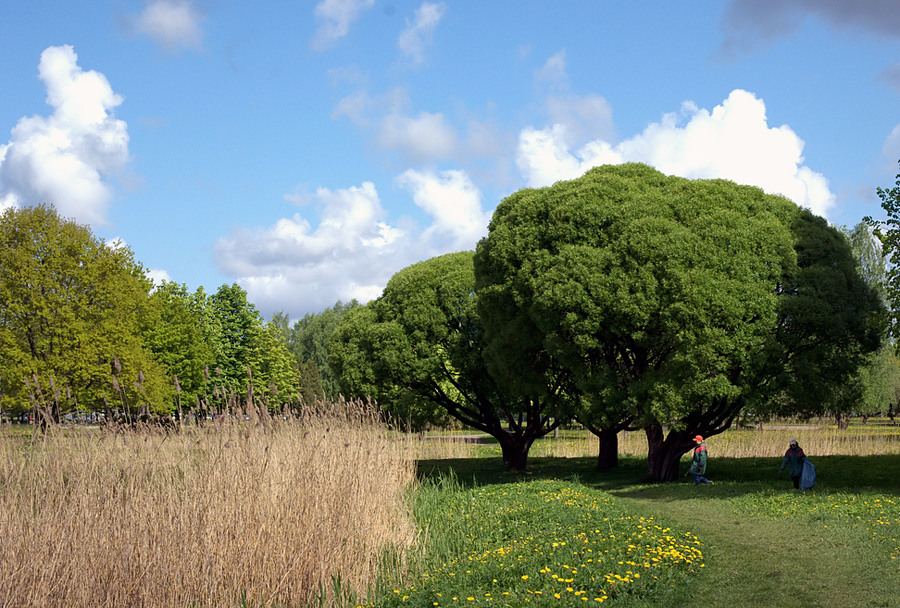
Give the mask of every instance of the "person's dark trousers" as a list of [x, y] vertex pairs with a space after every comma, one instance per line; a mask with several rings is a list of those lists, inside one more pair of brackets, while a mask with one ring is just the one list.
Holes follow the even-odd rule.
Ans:
[[791, 476], [795, 490], [800, 488], [800, 481], [801, 477], [799, 476]]

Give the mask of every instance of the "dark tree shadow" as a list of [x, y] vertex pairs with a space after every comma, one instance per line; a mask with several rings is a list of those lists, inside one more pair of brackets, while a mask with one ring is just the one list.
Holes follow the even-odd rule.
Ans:
[[[500, 458], [431, 459], [417, 462], [418, 478], [423, 481], [451, 475], [465, 488], [543, 479], [571, 480], [624, 497], [653, 500], [677, 500], [696, 499], [699, 492], [711, 499], [720, 499], [766, 491], [794, 492], [787, 472], [779, 472], [781, 457], [757, 458], [712, 458], [707, 476], [715, 482], [712, 486], [695, 487], [692, 480], [684, 476], [689, 464], [683, 460], [678, 480], [667, 483], [646, 482], [647, 458], [621, 457], [619, 468], [601, 472], [596, 471], [596, 459], [592, 457], [574, 458], [539, 457], [529, 459], [529, 469], [523, 474], [506, 470]], [[817, 468], [817, 482], [812, 492], [869, 492], [900, 495], [900, 455], [877, 455], [873, 456], [836, 456], [810, 457]]]

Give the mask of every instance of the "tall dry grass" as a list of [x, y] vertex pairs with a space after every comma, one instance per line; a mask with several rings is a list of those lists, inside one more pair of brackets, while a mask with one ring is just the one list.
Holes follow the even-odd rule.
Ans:
[[324, 404], [299, 419], [255, 419], [184, 428], [177, 434], [147, 429], [56, 430], [32, 443], [0, 431], [0, 605], [12, 607], [145, 606], [304, 606], [310, 603], [334, 604], [335, 595], [363, 597], [387, 555], [393, 555], [395, 568], [414, 540], [415, 530], [406, 498], [414, 479], [414, 466], [399, 443], [389, 437], [374, 411], [363, 404]]
[[[783, 456], [791, 438], [796, 438], [809, 456], [900, 454], [900, 427], [869, 425], [840, 429], [834, 426], [800, 425], [766, 425], [761, 428], [743, 429], [735, 428], [708, 438], [706, 442], [712, 456], [725, 458], [768, 457]], [[550, 435], [535, 442], [529, 453], [530, 457], [579, 458], [597, 456], [598, 439], [587, 431], [567, 432], [556, 438]], [[475, 458], [492, 447], [452, 437], [435, 437], [412, 444], [412, 453], [419, 459], [442, 458]], [[622, 431], [618, 436], [620, 455], [645, 457], [647, 453], [647, 440], [643, 431]], [[499, 447], [493, 445], [494, 451], [499, 455]]]
[[[835, 455], [859, 456], [885, 454], [900, 454], [900, 428], [890, 427], [864, 426], [841, 429], [831, 426], [799, 425], [768, 425], [761, 428], [743, 429], [734, 428], [706, 439], [706, 444], [712, 456], [725, 458], [768, 457], [782, 456], [788, 447], [790, 439], [795, 437], [808, 455], [828, 456]], [[560, 445], [544, 448], [551, 455], [570, 457], [596, 455], [598, 446], [596, 437], [586, 433], [581, 437], [556, 440]], [[646, 456], [648, 443], [642, 430], [619, 433], [619, 451], [621, 455]]]
[[733, 429], [709, 438], [706, 443], [711, 453], [719, 456], [736, 458], [749, 457], [768, 457], [783, 456], [788, 447], [790, 439], [796, 439], [809, 457], [838, 455], [857, 456], [893, 454], [900, 454], [900, 429], [894, 427], [862, 426], [839, 429], [833, 426], [795, 425], [770, 425], [752, 429]]

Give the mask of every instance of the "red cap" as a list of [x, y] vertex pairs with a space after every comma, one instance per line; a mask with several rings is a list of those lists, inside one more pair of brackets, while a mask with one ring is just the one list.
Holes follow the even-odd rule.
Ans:
[[698, 442], [703, 442], [704, 440], [702, 436], [700, 435], [696, 435], [693, 439], [693, 441]]

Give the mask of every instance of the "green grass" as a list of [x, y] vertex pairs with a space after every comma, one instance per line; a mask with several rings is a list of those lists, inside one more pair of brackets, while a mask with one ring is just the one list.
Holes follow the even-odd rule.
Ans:
[[[811, 492], [794, 492], [787, 474], [778, 472], [780, 458], [711, 459], [709, 474], [715, 485], [696, 487], [685, 478], [670, 484], [645, 484], [646, 460], [624, 457], [618, 469], [601, 475], [594, 470], [594, 458], [532, 458], [529, 473], [522, 475], [504, 471], [497, 457], [419, 462], [419, 473], [424, 482], [416, 503], [416, 518], [427, 534], [420, 560], [415, 561], [404, 584], [384, 588], [373, 604], [380, 606], [467, 606], [594, 605], [605, 595], [602, 605], [723, 608], [792, 605], [824, 607], [900, 607], [900, 456], [839, 456], [815, 458], [819, 481]], [[645, 566], [649, 547], [665, 538], [687, 540], [702, 553], [702, 558]], [[560, 543], [573, 548], [586, 540], [592, 555], [613, 555], [608, 560], [587, 562], [584, 553], [569, 556]], [[669, 531], [647, 543], [642, 541], [663, 530]]]
[[651, 605], [688, 582], [704, 567], [700, 543], [693, 535], [661, 526], [651, 517], [643, 517], [621, 504], [609, 494], [574, 481], [539, 480], [471, 487], [461, 485], [452, 477], [439, 477], [421, 487], [415, 502], [416, 518], [426, 531], [423, 555], [404, 584], [383, 590], [377, 606], [500, 606], [541, 605], [550, 601], [559, 606], [595, 605], [625, 599], [640, 600], [641, 605]]

